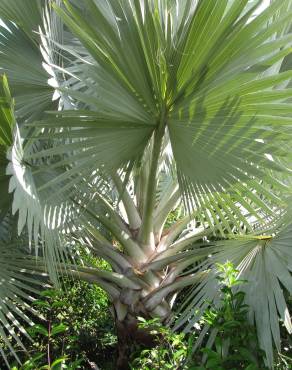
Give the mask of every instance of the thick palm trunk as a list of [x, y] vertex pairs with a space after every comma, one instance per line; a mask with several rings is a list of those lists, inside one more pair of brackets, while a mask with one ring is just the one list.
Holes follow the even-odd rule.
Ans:
[[118, 350], [116, 368], [118, 370], [129, 370], [130, 357], [134, 350], [136, 346], [142, 346], [146, 348], [152, 348], [155, 344], [154, 337], [150, 333], [150, 332], [144, 329], [138, 328], [138, 320], [134, 317], [129, 315], [122, 321], [116, 320], [116, 325], [118, 341]]
[[150, 319], [154, 316], [160, 318], [161, 322], [165, 322], [168, 319], [171, 312], [171, 308], [165, 299], [160, 302], [154, 310], [149, 309], [145, 303], [145, 298], [147, 294], [145, 290], [136, 291], [136, 290], [126, 289], [114, 303], [113, 308], [118, 340], [116, 370], [123, 370], [130, 369], [129, 365], [131, 357], [137, 348], [138, 347], [152, 348], [155, 344], [154, 338], [149, 329], [145, 329], [138, 326], [139, 322], [138, 317], [142, 317], [146, 319]]

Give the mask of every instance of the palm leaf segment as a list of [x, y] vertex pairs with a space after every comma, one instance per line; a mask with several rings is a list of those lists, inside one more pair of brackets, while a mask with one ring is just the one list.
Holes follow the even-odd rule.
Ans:
[[[58, 108], [56, 101], [52, 101], [52, 95], [54, 90], [51, 85], [54, 85], [53, 78], [49, 76], [44, 67], [42, 52], [40, 48], [40, 33], [39, 26], [45, 27], [45, 21], [41, 20], [45, 17], [46, 5], [46, 0], [37, 1], [39, 0], [12, 1], [0, 0], [0, 12], [1, 20], [6, 23], [0, 26], [1, 57], [0, 72], [6, 74], [9, 79], [9, 83], [12, 94], [16, 100], [16, 112], [19, 124], [23, 120], [40, 118], [45, 110]], [[52, 20], [52, 25], [55, 32], [57, 28], [56, 20]], [[51, 62], [54, 62], [54, 58], [50, 58]], [[61, 33], [58, 37], [62, 37]]]

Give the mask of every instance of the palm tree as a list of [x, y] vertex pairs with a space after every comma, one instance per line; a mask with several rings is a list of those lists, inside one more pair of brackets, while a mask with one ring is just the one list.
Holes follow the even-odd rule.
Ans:
[[[174, 328], [190, 332], [211, 300], [218, 299], [216, 263], [231, 260], [248, 282], [244, 287], [251, 322], [257, 326], [260, 346], [266, 351], [268, 366], [273, 363], [273, 347], [280, 351], [279, 319], [283, 321], [288, 331], [292, 331], [290, 316], [284, 299], [284, 290], [292, 292], [292, 231], [290, 203], [291, 184], [291, 52], [292, 36], [291, 32], [291, 0], [273, 1], [262, 13], [256, 13], [263, 1], [233, 0], [78, 0], [0, 0], [0, 16], [5, 23], [0, 30], [0, 68], [8, 78], [11, 96], [6, 77], [2, 77], [1, 106], [1, 192], [6, 195], [1, 200], [0, 335], [17, 359], [11, 340], [21, 346], [18, 332], [26, 333], [18, 318], [30, 322], [25, 310], [32, 310], [30, 303], [43, 281], [38, 275], [49, 274], [51, 281], [58, 283], [58, 276], [64, 274], [100, 285], [108, 294], [111, 300], [119, 338], [119, 356], [117, 368], [127, 368], [127, 355], [132, 342], [152, 340], [137, 328], [137, 317], [157, 317]], [[75, 266], [72, 256], [77, 243], [110, 263], [112, 271], [102, 271], [93, 266]], [[182, 289], [185, 297], [178, 310], [174, 310], [174, 304]]]

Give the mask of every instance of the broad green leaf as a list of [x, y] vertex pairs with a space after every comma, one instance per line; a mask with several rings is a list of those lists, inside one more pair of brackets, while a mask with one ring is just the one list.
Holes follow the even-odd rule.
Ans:
[[67, 326], [63, 324], [58, 324], [60, 325], [53, 325], [51, 331], [51, 336], [54, 336], [61, 333], [64, 333], [68, 328]]

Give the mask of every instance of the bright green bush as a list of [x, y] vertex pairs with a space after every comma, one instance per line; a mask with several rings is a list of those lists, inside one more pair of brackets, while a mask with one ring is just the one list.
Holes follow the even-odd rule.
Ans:
[[132, 361], [131, 368], [133, 370], [150, 370], [159, 369], [163, 370], [174, 369], [180, 369], [185, 364], [189, 351], [185, 336], [183, 333], [176, 334], [172, 332], [170, 328], [163, 326], [158, 319], [146, 320], [140, 317], [139, 327], [145, 329], [149, 330], [151, 334], [155, 337], [156, 347], [149, 349], [143, 349], [139, 351], [136, 358]]
[[202, 349], [204, 366], [190, 368], [193, 370], [203, 370], [207, 369], [214, 370], [237, 370], [241, 369], [250, 370], [259, 370], [266, 369], [264, 362], [264, 353], [259, 347], [255, 327], [249, 324], [247, 316], [248, 311], [248, 307], [244, 302], [245, 294], [237, 286], [248, 282], [238, 279], [238, 272], [230, 261], [224, 264], [217, 264], [219, 274], [217, 278], [221, 285], [221, 298], [219, 304], [211, 304], [210, 308], [206, 310], [201, 322], [209, 328], [209, 334], [206, 346]]
[[84, 283], [73, 283], [70, 279], [63, 282], [64, 287], [64, 291], [51, 289], [42, 292], [41, 297], [34, 303], [36, 308], [40, 314], [39, 322], [28, 330], [33, 339], [33, 343], [27, 345], [28, 352], [21, 355], [22, 359], [25, 363], [22, 368], [17, 368], [15, 363], [14, 370], [33, 370], [49, 368], [48, 365], [53, 369], [58, 369], [62, 365], [64, 369], [68, 368], [72, 370], [77, 369], [84, 369], [86, 364], [92, 361], [97, 363], [104, 361], [108, 354], [113, 351], [116, 343], [116, 338], [112, 321], [109, 310], [109, 303], [106, 294], [98, 287]]
[[[16, 352], [24, 364], [20, 368], [16, 362], [12, 370], [34, 370], [50, 368], [53, 370], [61, 368], [76, 369], [86, 369], [90, 361], [97, 364], [104, 363], [110, 358], [112, 362], [117, 339], [115, 334], [114, 323], [109, 308], [109, 301], [106, 293], [98, 286], [78, 281], [74, 281], [69, 277], [62, 279], [62, 289], [51, 289], [43, 291], [34, 303], [34, 307], [39, 313], [38, 318], [34, 320], [37, 324], [27, 329], [34, 342], [26, 341], [27, 353], [20, 348], [16, 347]], [[109, 268], [105, 261], [93, 257], [84, 250], [79, 248], [78, 252], [80, 257], [76, 263], [81, 264], [83, 260], [95, 266], [105, 269]], [[0, 369], [4, 368], [4, 364], [0, 364]]]

